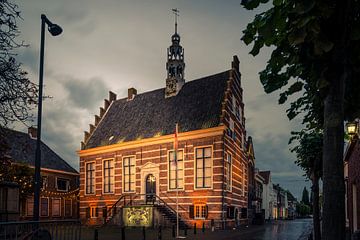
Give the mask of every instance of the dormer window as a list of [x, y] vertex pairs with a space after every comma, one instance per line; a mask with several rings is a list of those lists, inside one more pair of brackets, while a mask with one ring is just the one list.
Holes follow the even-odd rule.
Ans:
[[70, 185], [70, 183], [68, 179], [61, 178], [57, 178], [56, 185], [57, 190], [60, 191], [67, 191], [65, 192], [69, 191]]

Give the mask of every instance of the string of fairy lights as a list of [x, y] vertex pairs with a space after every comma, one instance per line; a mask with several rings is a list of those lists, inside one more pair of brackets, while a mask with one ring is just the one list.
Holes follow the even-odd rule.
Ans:
[[56, 197], [71, 198], [76, 199], [79, 195], [79, 188], [76, 188], [76, 189], [66, 192], [60, 192], [48, 190], [42, 189], [41, 191], [41, 195], [44, 197]]

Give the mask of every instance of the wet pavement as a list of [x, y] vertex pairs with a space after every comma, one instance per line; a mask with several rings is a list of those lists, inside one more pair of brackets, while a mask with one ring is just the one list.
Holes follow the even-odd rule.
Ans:
[[[311, 219], [296, 219], [294, 220], [283, 220], [275, 221], [261, 225], [254, 225], [247, 227], [242, 227], [241, 229], [229, 230], [216, 230], [212, 232], [207, 228], [204, 233], [198, 228], [195, 235], [192, 229], [187, 231], [186, 239], [197, 240], [276, 240], [307, 240], [303, 237], [304, 233], [308, 233], [311, 228], [312, 223]], [[117, 239], [121, 240], [121, 229], [118, 227], [108, 227], [99, 229], [98, 236], [98, 240], [113, 240]], [[136, 228], [134, 229], [127, 229], [125, 240], [140, 240], [144, 239], [142, 232], [142, 229]], [[81, 240], [94, 240], [94, 229], [85, 227], [82, 230]], [[154, 229], [147, 229], [145, 240], [154, 240], [158, 239], [158, 230]], [[173, 239], [171, 229], [167, 228], [162, 230], [162, 240]], [[183, 236], [185, 235], [183, 231], [179, 234]]]
[[229, 234], [229, 237], [220, 238], [225, 240], [232, 239], [257, 240], [296, 240], [301, 239], [304, 233], [307, 233], [311, 227], [312, 223], [311, 219], [298, 219], [294, 220], [277, 221], [272, 223], [268, 223], [262, 226], [252, 228], [247, 231], [241, 231], [241, 230], [237, 233], [233, 233]]

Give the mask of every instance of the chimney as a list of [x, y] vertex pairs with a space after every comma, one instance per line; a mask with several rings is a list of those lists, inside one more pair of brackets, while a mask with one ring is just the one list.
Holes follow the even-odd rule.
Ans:
[[28, 133], [31, 138], [36, 139], [37, 139], [37, 128], [31, 126], [31, 127], [28, 128]]
[[137, 94], [137, 90], [134, 88], [129, 88], [128, 91], [128, 100], [127, 98], [128, 101], [134, 99], [134, 98]]
[[116, 94], [110, 91], [109, 92], [109, 101], [111, 102], [116, 100], [117, 96]]

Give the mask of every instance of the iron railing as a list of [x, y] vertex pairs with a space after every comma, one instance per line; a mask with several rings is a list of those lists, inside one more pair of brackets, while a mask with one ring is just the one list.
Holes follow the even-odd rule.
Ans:
[[45, 239], [58, 240], [81, 240], [81, 224], [79, 220], [49, 220], [47, 221], [29, 221], [7, 222], [0, 222], [0, 240], [41, 240]]

